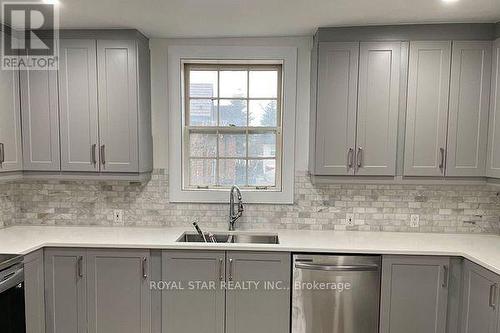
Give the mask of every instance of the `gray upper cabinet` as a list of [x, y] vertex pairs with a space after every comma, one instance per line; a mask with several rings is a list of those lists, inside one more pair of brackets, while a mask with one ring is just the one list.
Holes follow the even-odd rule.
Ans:
[[461, 316], [461, 333], [496, 333], [500, 332], [500, 324], [498, 302], [499, 296], [500, 276], [496, 275], [489, 271], [473, 263], [466, 261], [464, 267], [462, 306]]
[[86, 172], [99, 170], [99, 159], [98, 148], [99, 144], [98, 125], [97, 80], [96, 49], [96, 40], [80, 40], [60, 39], [60, 48], [59, 89], [60, 112], [61, 158], [61, 171], [79, 171]]
[[[261, 253], [239, 252], [227, 252], [226, 265], [228, 272], [227, 279], [229, 283], [245, 283], [245, 281], [254, 281], [260, 283], [258, 287], [248, 290], [238, 288], [228, 289], [226, 293], [226, 333], [252, 333], [257, 332], [290, 333], [290, 292], [289, 288], [290, 282], [290, 253]], [[279, 288], [267, 290], [263, 285], [268, 281]]]
[[450, 263], [449, 258], [439, 257], [383, 256], [380, 333], [446, 333], [447, 300], [448, 296], [448, 274]]
[[378, 42], [367, 42], [360, 45], [359, 78], [356, 149], [356, 175], [395, 175], [396, 171], [397, 139], [401, 62], [401, 42], [388, 43]]
[[0, 70], [0, 159], [0, 172], [17, 171], [22, 170], [22, 154], [21, 133], [20, 110], [19, 85], [19, 72], [15, 70]]
[[45, 272], [46, 310], [46, 333], [87, 333], [86, 270], [86, 251], [77, 249], [46, 249], [44, 258]]
[[60, 171], [59, 121], [57, 71], [51, 70], [23, 70], [21, 73], [21, 99], [22, 121], [23, 157], [23, 169], [27, 171]]
[[404, 164], [404, 176], [443, 176], [445, 172], [446, 142], [447, 130], [448, 106], [450, 77], [451, 41], [419, 41], [410, 43], [410, 50], [407, 107], [405, 151]]
[[497, 39], [493, 45], [493, 68], [492, 72], [493, 74], [492, 78], [491, 97], [489, 121], [489, 137], [487, 159], [486, 175], [490, 177], [500, 178], [500, 39]]
[[87, 285], [88, 313], [88, 333], [151, 333], [151, 291], [149, 287], [150, 276], [149, 271], [150, 254], [148, 250], [87, 250], [87, 270], [88, 274]]
[[[225, 253], [210, 251], [199, 252], [195, 251], [164, 251], [162, 255], [162, 280], [168, 283], [177, 283], [177, 288], [173, 285], [162, 293], [162, 326], [163, 333], [224, 333], [225, 304], [224, 295], [224, 290], [220, 288], [219, 282], [225, 281]], [[201, 281], [214, 284], [215, 288], [196, 289], [188, 289], [188, 281]]]
[[491, 41], [458, 41], [453, 43], [451, 75], [447, 155], [446, 176], [484, 176], [485, 174], [489, 103], [491, 70]]
[[139, 172], [138, 149], [138, 92], [137, 69], [137, 47], [135, 41], [122, 41], [108, 40], [104, 41], [98, 40], [97, 44], [98, 80], [99, 121], [101, 172]]
[[356, 119], [358, 72], [359, 43], [353, 42], [351, 43], [323, 43], [319, 44], [317, 103], [316, 112], [315, 163], [314, 173], [318, 175], [354, 175], [354, 157], [356, 130]]

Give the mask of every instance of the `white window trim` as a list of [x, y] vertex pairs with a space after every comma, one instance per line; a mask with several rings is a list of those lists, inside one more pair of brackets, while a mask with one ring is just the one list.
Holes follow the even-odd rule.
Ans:
[[169, 201], [174, 202], [215, 203], [226, 203], [229, 199], [228, 189], [193, 190], [189, 189], [182, 190], [183, 158], [182, 154], [183, 116], [183, 62], [188, 61], [229, 60], [246, 62], [259, 61], [281, 62], [283, 79], [282, 86], [283, 93], [282, 102], [282, 129], [283, 133], [282, 156], [282, 191], [243, 190], [243, 198], [245, 203], [292, 204], [294, 195], [295, 149], [296, 90], [297, 86], [297, 47], [260, 47], [238, 46], [168, 46], [168, 83], [169, 105]]

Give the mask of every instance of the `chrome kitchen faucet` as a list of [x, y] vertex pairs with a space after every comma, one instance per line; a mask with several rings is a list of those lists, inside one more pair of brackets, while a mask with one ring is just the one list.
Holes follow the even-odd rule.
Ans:
[[[233, 231], [235, 230], [234, 225], [237, 220], [241, 217], [244, 210], [244, 206], [243, 205], [241, 192], [238, 186], [234, 185], [233, 185], [230, 191], [230, 198], [229, 219], [229, 231]], [[234, 201], [235, 191], [238, 200], [237, 207], [238, 205], [238, 210], [236, 213], [235, 208], [235, 199]]]

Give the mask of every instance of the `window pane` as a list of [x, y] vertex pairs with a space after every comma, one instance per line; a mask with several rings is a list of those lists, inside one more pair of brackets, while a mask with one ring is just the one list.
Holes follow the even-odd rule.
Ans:
[[220, 100], [219, 113], [220, 111], [220, 126], [246, 126], [247, 122], [247, 102], [243, 100]]
[[277, 94], [278, 90], [277, 86], [278, 84], [278, 71], [250, 71], [249, 83], [250, 85], [249, 90], [250, 98], [277, 98]]
[[256, 126], [277, 127], [277, 100], [250, 100], [249, 105], [250, 110], [249, 119], [250, 126]]
[[239, 159], [225, 159], [219, 160], [219, 181], [222, 186], [242, 185], [246, 185], [246, 161]]
[[246, 157], [246, 134], [229, 134], [225, 133], [219, 135], [219, 155], [222, 157]]
[[260, 133], [258, 134], [249, 134], [248, 140], [249, 150], [249, 157], [275, 157], [276, 153], [276, 133]]
[[247, 97], [247, 71], [220, 71], [220, 98], [238, 98]]
[[211, 185], [215, 184], [216, 180], [216, 159], [190, 159], [190, 186], [203, 185]]
[[217, 71], [202, 71], [190, 70], [189, 84], [190, 96], [193, 97], [217, 97]]
[[273, 158], [273, 160], [249, 160], [248, 173], [248, 182], [250, 186], [275, 186], [276, 162]]
[[193, 99], [195, 100], [190, 100], [189, 121], [192, 126], [217, 126], [217, 101], [208, 99]]
[[190, 157], [216, 157], [217, 134], [202, 133], [190, 133]]

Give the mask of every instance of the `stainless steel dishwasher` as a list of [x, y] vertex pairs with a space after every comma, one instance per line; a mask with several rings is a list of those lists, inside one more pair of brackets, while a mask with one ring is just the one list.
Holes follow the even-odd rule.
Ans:
[[337, 256], [300, 254], [302, 255], [294, 255], [293, 266], [293, 276], [294, 282], [292, 296], [293, 300], [292, 317], [292, 333], [377, 333], [379, 324], [381, 256]]

